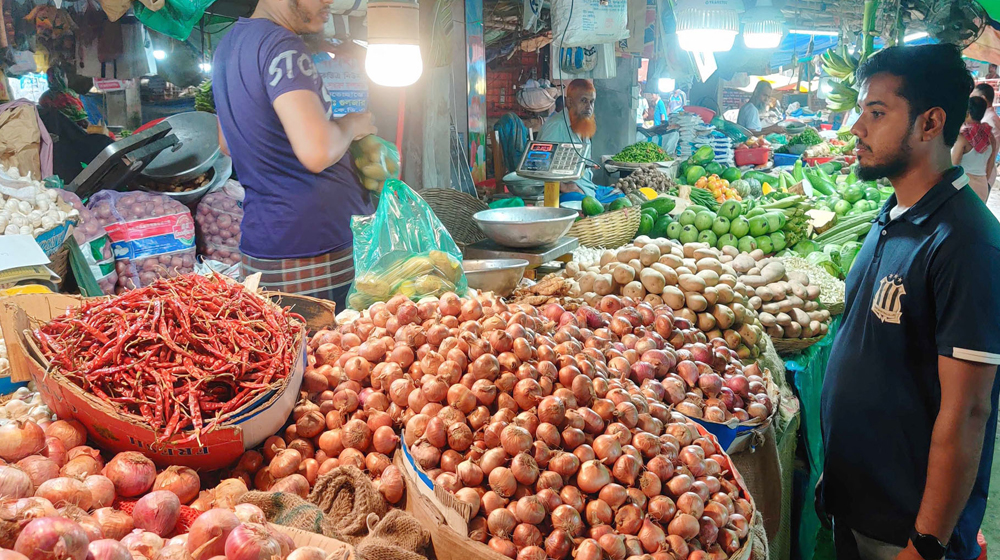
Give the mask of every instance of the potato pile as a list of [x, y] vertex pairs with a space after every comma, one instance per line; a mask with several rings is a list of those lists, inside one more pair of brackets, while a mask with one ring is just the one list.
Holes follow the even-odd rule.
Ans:
[[760, 249], [753, 252], [740, 254], [733, 259], [732, 267], [739, 275], [739, 279], [746, 287], [750, 306], [757, 311], [760, 322], [772, 338], [812, 338], [826, 335], [831, 315], [827, 309], [822, 309], [819, 300], [821, 292], [819, 286], [811, 284], [808, 274], [800, 271], [787, 271], [783, 262], [776, 258], [764, 258]]
[[731, 265], [737, 255], [735, 248], [728, 247], [723, 252], [702, 243], [690, 243], [682, 246], [668, 239], [653, 239], [640, 235], [633, 243], [614, 251], [604, 251], [599, 265], [583, 268], [572, 262], [567, 264], [562, 274], [578, 283], [570, 295], [578, 294], [590, 305], [598, 305], [604, 295], [618, 295], [647, 303], [654, 307], [661, 304], [669, 305], [677, 317], [682, 317], [707, 335], [708, 339], [724, 338], [742, 359], [755, 358], [764, 350], [763, 327], [749, 301], [748, 287], [738, 279], [738, 274]]

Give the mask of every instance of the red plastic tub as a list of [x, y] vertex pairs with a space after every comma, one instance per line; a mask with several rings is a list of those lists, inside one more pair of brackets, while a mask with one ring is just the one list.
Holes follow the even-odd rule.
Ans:
[[710, 124], [712, 120], [716, 114], [715, 112], [707, 108], [699, 106], [684, 106], [684, 111], [696, 114], [701, 117], [705, 124]]
[[734, 158], [737, 166], [754, 165], [764, 165], [769, 161], [770, 155], [770, 148], [743, 148], [734, 151]]

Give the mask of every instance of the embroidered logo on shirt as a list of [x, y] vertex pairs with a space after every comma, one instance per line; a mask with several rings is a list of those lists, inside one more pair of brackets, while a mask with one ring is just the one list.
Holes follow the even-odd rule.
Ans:
[[901, 321], [902, 309], [901, 299], [906, 293], [901, 276], [893, 274], [885, 277], [880, 281], [880, 285], [874, 296], [872, 304], [872, 312], [884, 323], [900, 324]]

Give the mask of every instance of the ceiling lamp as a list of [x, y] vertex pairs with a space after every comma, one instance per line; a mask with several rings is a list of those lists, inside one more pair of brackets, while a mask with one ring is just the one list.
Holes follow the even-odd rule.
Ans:
[[417, 2], [370, 2], [367, 7], [368, 37], [368, 46], [365, 64], [366, 72], [372, 81], [379, 85], [391, 87], [401, 87], [413, 84], [422, 75], [422, 58], [419, 43], [419, 8]]
[[743, 11], [742, 0], [678, 0], [674, 11], [679, 45], [684, 50], [695, 52], [720, 52], [732, 50], [739, 29], [739, 12]]
[[756, 6], [745, 13], [743, 17], [743, 38], [745, 46], [752, 49], [773, 49], [778, 47], [783, 35], [782, 24], [783, 18], [781, 12], [773, 6], [771, 0], [758, 0]]

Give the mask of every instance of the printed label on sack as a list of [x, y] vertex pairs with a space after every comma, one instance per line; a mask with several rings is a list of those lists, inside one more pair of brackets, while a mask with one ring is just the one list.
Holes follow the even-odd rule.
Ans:
[[114, 257], [104, 258], [104, 247], [110, 243], [108, 236], [101, 236], [86, 243], [81, 247], [81, 251], [88, 266], [96, 280], [100, 281], [115, 271], [115, 266]]
[[112, 243], [112, 249], [115, 259], [137, 259], [171, 253], [192, 248], [194, 244], [195, 232], [194, 221], [188, 212], [110, 225], [105, 227]]

